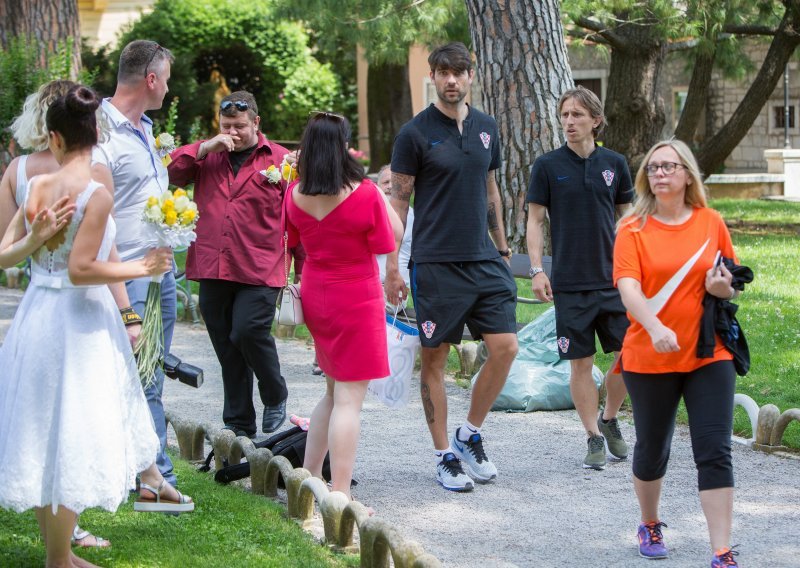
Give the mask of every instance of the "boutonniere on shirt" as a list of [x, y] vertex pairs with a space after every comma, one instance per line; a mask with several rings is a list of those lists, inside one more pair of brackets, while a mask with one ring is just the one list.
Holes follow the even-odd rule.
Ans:
[[170, 153], [176, 149], [175, 139], [170, 133], [163, 132], [155, 138], [155, 146], [158, 155], [161, 159], [164, 166], [168, 166], [171, 161]]
[[279, 166], [271, 165], [266, 169], [259, 172], [266, 177], [270, 183], [278, 184], [282, 179], [287, 182], [294, 181], [298, 176], [296, 167], [294, 164], [290, 164], [284, 159]]

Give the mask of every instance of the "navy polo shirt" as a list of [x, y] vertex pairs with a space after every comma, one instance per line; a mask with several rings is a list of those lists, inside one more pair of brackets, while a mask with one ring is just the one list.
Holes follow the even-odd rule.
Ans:
[[631, 203], [634, 193], [630, 174], [625, 157], [598, 145], [588, 158], [582, 158], [566, 145], [540, 156], [533, 165], [526, 201], [547, 207], [550, 219], [553, 257], [551, 284], [554, 291], [578, 291], [613, 288], [613, 252], [615, 233], [615, 205]]
[[448, 117], [432, 104], [402, 127], [395, 140], [391, 164], [391, 172], [414, 176], [414, 222], [412, 232], [412, 259], [415, 263], [476, 261], [497, 258], [499, 254], [488, 234], [487, 219], [487, 174], [500, 166], [500, 148], [497, 125], [493, 118], [471, 107], [460, 132], [456, 120]]

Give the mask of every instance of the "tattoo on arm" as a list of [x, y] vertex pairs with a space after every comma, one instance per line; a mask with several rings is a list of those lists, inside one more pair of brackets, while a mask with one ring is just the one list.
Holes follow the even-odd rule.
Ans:
[[487, 218], [488, 228], [489, 232], [498, 230], [499, 226], [496, 209], [496, 206], [494, 202], [490, 202], [488, 205]]
[[425, 383], [421, 383], [420, 388], [421, 394], [421, 398], [424, 410], [427, 423], [431, 424], [434, 423], [434, 408], [433, 403], [430, 396], [430, 391], [429, 386]]
[[415, 176], [395, 173], [391, 173], [391, 185], [392, 183], [391, 194], [392, 198], [403, 201], [409, 201], [414, 190], [414, 186]]

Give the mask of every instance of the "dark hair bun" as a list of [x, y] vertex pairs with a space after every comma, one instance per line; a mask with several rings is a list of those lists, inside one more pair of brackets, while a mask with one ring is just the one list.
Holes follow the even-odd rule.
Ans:
[[93, 90], [88, 87], [81, 85], [77, 85], [69, 90], [66, 96], [66, 106], [68, 110], [75, 113], [88, 114], [94, 113], [99, 106], [100, 103], [96, 94]]

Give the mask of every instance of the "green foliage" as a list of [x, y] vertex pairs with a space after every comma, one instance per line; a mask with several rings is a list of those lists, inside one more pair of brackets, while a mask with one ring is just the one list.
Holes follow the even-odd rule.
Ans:
[[416, 43], [431, 45], [457, 39], [469, 45], [469, 32], [465, 3], [461, 0], [427, 0], [423, 2], [410, 2], [406, 0], [344, 0], [334, 3], [324, 0], [277, 0], [276, 4], [284, 14], [307, 21], [321, 35], [346, 39], [353, 47], [357, 44], [363, 47], [366, 59], [371, 64], [402, 64], [406, 62], [410, 45]]
[[[231, 91], [246, 89], [255, 95], [262, 119], [268, 126], [267, 134], [274, 139], [298, 139], [309, 106], [329, 108], [338, 95], [338, 83], [331, 69], [315, 60], [308, 45], [309, 37], [300, 24], [277, 18], [271, 3], [258, 0], [159, 0], [151, 13], [145, 15], [121, 35], [119, 46], [111, 57], [116, 63], [122, 46], [135, 39], [151, 39], [170, 49], [177, 58], [171, 69], [170, 90], [180, 96], [176, 134], [189, 141], [192, 127], [208, 131], [217, 112], [214, 103], [214, 95], [220, 85], [212, 79], [212, 71], [218, 71]], [[298, 84], [298, 77], [313, 78], [313, 85], [307, 88]], [[154, 117], [164, 119], [167, 110], [153, 112]]]
[[564, 0], [562, 4], [562, 18], [565, 26], [575, 35], [589, 36], [595, 32], [581, 28], [582, 19], [587, 18], [604, 26], [605, 31], [624, 26], [649, 26], [652, 40], [656, 42], [694, 41], [692, 49], [683, 52], [687, 57], [687, 66], [690, 70], [694, 62], [694, 50], [715, 51], [715, 66], [727, 78], [738, 80], [754, 69], [753, 62], [744, 54], [741, 37], [724, 32], [725, 25], [759, 25], [777, 27], [784, 9], [778, 0], [694, 0], [690, 2], [675, 2], [671, 0]]
[[[21, 37], [15, 37], [10, 40], [7, 49], [0, 51], [0, 88], [0, 144], [6, 148], [11, 139], [11, 134], [8, 129], [15, 117], [20, 114], [26, 97], [34, 92], [43, 84], [52, 80], [71, 78], [73, 49], [69, 41], [60, 42], [56, 51], [47, 55], [43, 66], [40, 59], [40, 45]], [[83, 72], [77, 79], [82, 82], [91, 82], [91, 74]]]

